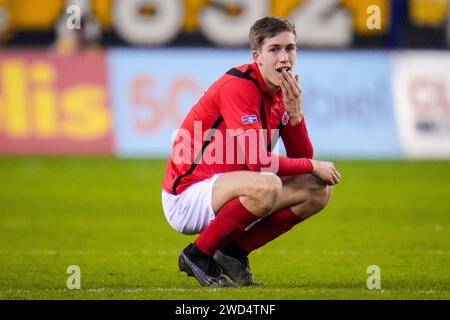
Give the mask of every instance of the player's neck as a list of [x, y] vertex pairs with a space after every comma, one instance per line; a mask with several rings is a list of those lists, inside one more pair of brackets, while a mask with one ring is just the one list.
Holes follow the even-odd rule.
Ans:
[[280, 86], [276, 86], [271, 83], [266, 77], [263, 73], [263, 72], [255, 61], [256, 68], [257, 66], [258, 72], [260, 77], [264, 83], [267, 89], [271, 95], [275, 95], [277, 91], [278, 91], [282, 88]]
[[275, 95], [281, 88], [280, 86], [275, 86], [271, 84], [266, 83], [266, 85], [271, 95]]
[[262, 77], [265, 84], [268, 90], [271, 95], [275, 95], [281, 88], [280, 86], [276, 86], [271, 83], [268, 81], [263, 77]]

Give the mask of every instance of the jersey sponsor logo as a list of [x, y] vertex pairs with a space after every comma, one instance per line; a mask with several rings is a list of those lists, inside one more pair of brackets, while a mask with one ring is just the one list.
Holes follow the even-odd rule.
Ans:
[[285, 111], [283, 115], [282, 114], [282, 118], [281, 121], [282, 125], [286, 125], [287, 124], [289, 120], [289, 116], [287, 112]]
[[241, 119], [242, 124], [250, 124], [258, 122], [257, 115], [246, 115], [248, 116], [243, 116]]

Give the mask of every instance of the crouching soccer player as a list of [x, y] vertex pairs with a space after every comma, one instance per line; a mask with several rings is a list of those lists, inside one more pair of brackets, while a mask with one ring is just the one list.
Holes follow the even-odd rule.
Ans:
[[[200, 234], [197, 239], [183, 250], [179, 257], [179, 269], [196, 278], [202, 286], [242, 286], [259, 285], [253, 280], [247, 255], [288, 231], [293, 227], [323, 209], [330, 199], [332, 186], [340, 182], [340, 175], [332, 162], [312, 160], [313, 150], [308, 134], [302, 109], [301, 94], [297, 76], [292, 75], [297, 58], [296, 35], [295, 27], [287, 19], [276, 17], [266, 17], [254, 22], [249, 34], [253, 63], [233, 68], [212, 84], [187, 115], [178, 132], [167, 168], [163, 183], [162, 199], [165, 216], [172, 227], [183, 234]], [[272, 146], [276, 143], [277, 133], [282, 137], [288, 157], [280, 156], [272, 152]]]

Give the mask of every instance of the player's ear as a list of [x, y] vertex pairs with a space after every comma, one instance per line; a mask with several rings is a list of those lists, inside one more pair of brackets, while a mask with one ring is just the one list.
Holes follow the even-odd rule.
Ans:
[[260, 55], [259, 51], [255, 50], [253, 50], [252, 53], [253, 59], [255, 63], [259, 64], [261, 63], [260, 60]]

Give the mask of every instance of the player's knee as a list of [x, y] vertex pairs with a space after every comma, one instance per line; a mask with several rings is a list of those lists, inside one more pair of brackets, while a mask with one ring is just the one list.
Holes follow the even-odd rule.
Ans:
[[332, 187], [330, 186], [325, 185], [321, 184], [313, 184], [309, 189], [310, 194], [309, 201], [309, 205], [312, 209], [314, 212], [318, 212], [324, 209], [328, 204], [330, 200], [332, 192]]
[[255, 190], [255, 197], [260, 204], [263, 211], [269, 212], [273, 207], [277, 201], [281, 194], [282, 188], [282, 184], [281, 180], [278, 176], [274, 175], [263, 175], [258, 183], [258, 184], [254, 186]]

